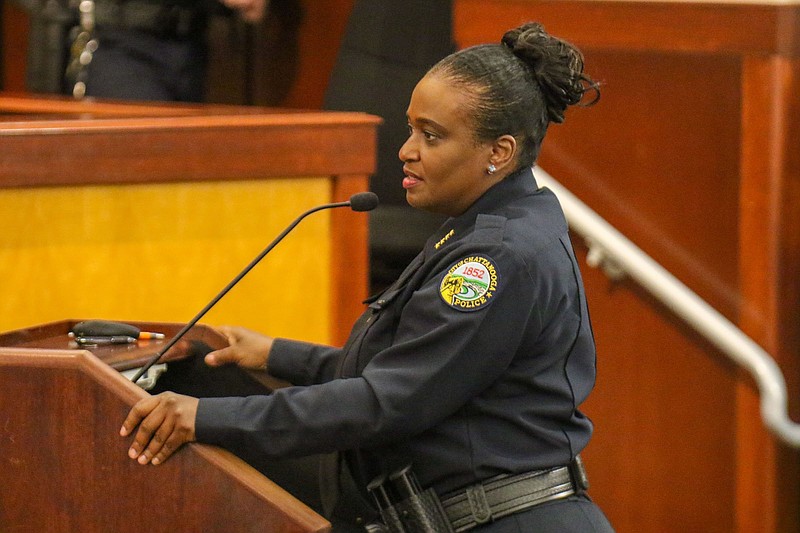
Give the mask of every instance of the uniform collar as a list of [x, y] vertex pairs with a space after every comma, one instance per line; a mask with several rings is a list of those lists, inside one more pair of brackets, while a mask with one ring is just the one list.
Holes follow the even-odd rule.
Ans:
[[461, 215], [452, 219], [457, 223], [463, 220], [472, 223], [478, 214], [493, 211], [499, 206], [507, 204], [518, 198], [536, 193], [538, 186], [533, 175], [531, 168], [525, 168], [509, 175], [489, 189], [480, 197]]
[[474, 225], [476, 219], [479, 214], [495, 211], [498, 206], [506, 205], [516, 199], [537, 193], [538, 187], [531, 168], [525, 168], [507, 176], [501, 181], [490, 188], [463, 213], [456, 217], [448, 219], [427, 241], [424, 250], [427, 257], [451, 239], [458, 239], [460, 232]]

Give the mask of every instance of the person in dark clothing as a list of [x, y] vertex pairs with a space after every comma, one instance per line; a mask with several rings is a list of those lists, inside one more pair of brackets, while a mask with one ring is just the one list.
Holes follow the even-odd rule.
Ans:
[[208, 58], [207, 26], [213, 13], [236, 14], [247, 23], [255, 23], [263, 19], [269, 0], [14, 0], [30, 13], [31, 22], [26, 85], [32, 92], [67, 93], [79, 98], [86, 96], [131, 100], [200, 102], [204, 99]]
[[[161, 464], [184, 442], [195, 441], [223, 446], [237, 453], [276, 458], [330, 454], [322, 467], [322, 510], [336, 523], [346, 518], [353, 524], [378, 520], [366, 505], [368, 487], [379, 491], [385, 478], [402, 477], [409, 469], [444, 521], [425, 531], [540, 532], [613, 531], [610, 523], [587, 495], [588, 486], [579, 454], [590, 441], [594, 425], [579, 409], [595, 384], [596, 355], [586, 296], [561, 207], [551, 191], [539, 188], [531, 171], [549, 124], [563, 122], [566, 110], [599, 96], [597, 85], [583, 72], [583, 58], [577, 49], [532, 22], [505, 33], [500, 44], [481, 45], [456, 52], [433, 66], [414, 89], [407, 112], [409, 136], [398, 153], [403, 165], [402, 185], [409, 205], [449, 217], [398, 279], [382, 293], [372, 298], [343, 349], [275, 338], [234, 326], [222, 328], [230, 346], [207, 354], [205, 362], [212, 367], [228, 364], [263, 371], [294, 384], [265, 395], [198, 399], [169, 392], [142, 400], [131, 410], [120, 431], [124, 437], [135, 433], [128, 455], [142, 464]], [[381, 504], [383, 522], [394, 532], [392, 509], [403, 508], [407, 500], [395, 494]]]
[[71, 91], [76, 97], [87, 96], [131, 100], [203, 102], [205, 95], [208, 60], [208, 24], [213, 13], [235, 13], [250, 24], [262, 20], [268, 4], [266, 0], [91, 0], [94, 4], [94, 29], [90, 38], [96, 42], [95, 46], [87, 48], [91, 60], [82, 71], [68, 72], [74, 85]]

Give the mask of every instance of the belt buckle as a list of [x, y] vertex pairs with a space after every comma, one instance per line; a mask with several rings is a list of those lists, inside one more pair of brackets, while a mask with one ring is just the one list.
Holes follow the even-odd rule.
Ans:
[[478, 483], [478, 484], [471, 486], [466, 489], [466, 494], [473, 520], [480, 525], [490, 522], [492, 518], [492, 510], [487, 500], [484, 488], [482, 484]]

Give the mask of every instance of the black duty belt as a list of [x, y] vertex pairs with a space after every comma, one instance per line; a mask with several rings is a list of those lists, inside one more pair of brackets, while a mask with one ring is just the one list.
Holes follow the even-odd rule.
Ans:
[[198, 36], [206, 29], [208, 21], [208, 14], [200, 7], [196, 7], [163, 3], [132, 0], [95, 0], [95, 22], [98, 27], [115, 28], [140, 31], [161, 37], [183, 38]]
[[588, 482], [581, 459], [577, 457], [570, 465], [544, 470], [538, 470], [512, 476], [495, 478], [469, 487], [465, 490], [442, 498], [442, 506], [453, 527], [456, 532], [467, 531], [478, 526], [549, 501], [565, 498], [588, 490]]

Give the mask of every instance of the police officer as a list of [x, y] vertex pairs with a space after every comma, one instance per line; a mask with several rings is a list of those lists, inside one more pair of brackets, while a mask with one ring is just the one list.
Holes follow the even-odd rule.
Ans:
[[222, 328], [231, 346], [205, 356], [211, 367], [228, 363], [268, 372], [297, 385], [262, 396], [198, 399], [167, 393], [140, 401], [131, 411], [120, 430], [123, 437], [135, 433], [128, 455], [142, 464], [163, 462], [184, 442], [195, 440], [267, 457], [343, 452], [333, 466], [339, 469], [340, 484], [327, 487], [323, 497], [340, 496], [327, 504], [335, 519], [356, 508], [345, 482], [391, 493], [381, 504], [383, 520], [391, 525], [394, 511], [407, 503], [390, 484], [411, 472], [420, 491], [434, 495], [447, 527], [429, 526], [428, 531], [543, 532], [613, 531], [600, 509], [588, 498], [585, 474], [578, 455], [589, 442], [593, 427], [579, 407], [595, 385], [595, 347], [582, 280], [560, 206], [551, 191], [538, 188], [531, 170], [549, 124], [563, 122], [565, 110], [598, 88], [583, 72], [583, 58], [578, 50], [531, 23], [507, 32], [499, 45], [482, 45], [454, 53], [435, 65], [415, 87], [407, 110], [409, 135], [398, 154], [404, 163], [402, 184], [410, 205], [450, 217], [395, 283], [371, 301], [342, 349], [268, 337], [242, 328]]
[[270, 0], [15, 0], [30, 12], [32, 20], [28, 59], [27, 87], [34, 92], [71, 93], [76, 97], [91, 96], [119, 99], [198, 102], [204, 99], [208, 55], [207, 30], [211, 14], [226, 11], [238, 14], [245, 22], [254, 23], [262, 20]]
[[[137, 100], [183, 101], [198, 102], [204, 100], [208, 57], [207, 28], [211, 14], [219, 10], [220, 3], [215, 0], [93, 0], [97, 46], [86, 69], [85, 94], [89, 96]], [[255, 23], [262, 19], [268, 0], [220, 0], [226, 7], [236, 10], [245, 21]]]

